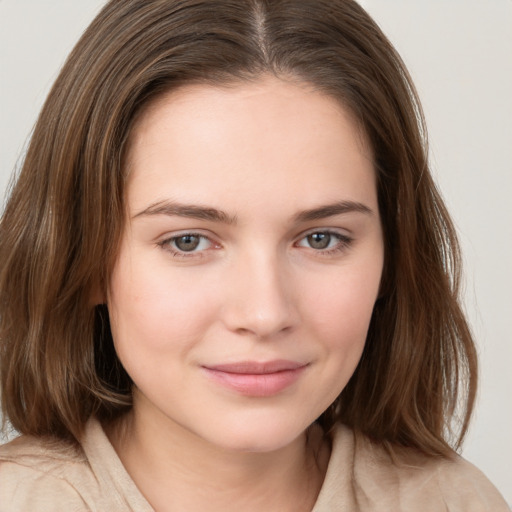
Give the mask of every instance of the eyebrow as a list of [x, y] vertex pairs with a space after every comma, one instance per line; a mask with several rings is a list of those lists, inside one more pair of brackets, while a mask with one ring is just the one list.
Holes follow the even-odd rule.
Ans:
[[151, 205], [131, 218], [135, 218], [143, 216], [160, 215], [175, 216], [184, 217], [223, 223], [226, 224], [236, 224], [236, 218], [229, 215], [225, 212], [215, 208], [198, 205], [183, 204], [164, 200]]
[[[144, 216], [161, 215], [185, 217], [233, 225], [237, 222], [236, 216], [231, 216], [225, 212], [216, 208], [198, 205], [184, 204], [165, 200], [153, 204], [131, 217], [136, 218]], [[359, 202], [347, 201], [338, 202], [302, 211], [295, 215], [293, 219], [295, 223], [300, 223], [324, 219], [330, 217], [354, 212], [372, 215], [373, 211], [367, 206]]]
[[374, 212], [367, 206], [363, 203], [351, 201], [342, 201], [334, 203], [303, 211], [297, 214], [294, 219], [298, 223], [319, 220], [338, 215], [356, 212], [368, 215], [373, 215]]

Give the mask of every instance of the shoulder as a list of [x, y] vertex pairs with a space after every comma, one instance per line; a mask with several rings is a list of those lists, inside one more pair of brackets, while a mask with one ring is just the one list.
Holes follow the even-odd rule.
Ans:
[[334, 433], [330, 465], [342, 468], [350, 474], [350, 486], [357, 509], [363, 511], [397, 511], [434, 512], [442, 511], [459, 512], [506, 512], [510, 510], [500, 493], [481, 471], [461, 457], [455, 454], [449, 459], [428, 457], [412, 449], [398, 448], [391, 454], [380, 445], [372, 442], [363, 436], [356, 434], [346, 427], [340, 425]]
[[0, 512], [83, 512], [128, 511], [149, 512], [153, 510], [130, 478], [109, 441], [100, 423], [92, 417], [86, 424], [84, 434], [79, 445], [51, 438], [39, 438], [22, 436], [7, 444], [0, 447]]
[[[59, 510], [80, 511], [89, 510], [77, 489], [76, 482], [87, 480], [87, 463], [83, 454], [79, 448], [69, 443], [49, 438], [40, 439], [28, 436], [22, 436], [0, 447], [0, 502], [2, 506], [9, 505], [9, 511], [42, 510], [48, 511]], [[55, 496], [59, 496], [59, 505], [55, 504]]]
[[493, 512], [510, 511], [510, 508], [501, 494], [484, 473], [468, 461], [458, 455], [454, 455], [452, 459], [448, 461], [444, 460], [439, 462], [434, 469], [441, 493], [447, 503], [457, 503], [460, 510], [480, 512]]

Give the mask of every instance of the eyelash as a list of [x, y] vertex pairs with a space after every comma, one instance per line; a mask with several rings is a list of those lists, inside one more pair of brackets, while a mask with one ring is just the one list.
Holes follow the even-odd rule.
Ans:
[[[170, 252], [171, 256], [177, 259], [194, 258], [200, 258], [204, 257], [204, 253], [209, 249], [205, 249], [198, 251], [193, 250], [189, 252], [180, 250], [175, 248], [171, 245], [181, 238], [186, 237], [197, 237], [202, 240], [207, 240], [213, 246], [218, 245], [208, 237], [200, 233], [186, 232], [158, 242], [158, 246], [167, 251]], [[309, 247], [315, 253], [320, 256], [325, 257], [331, 256], [347, 250], [353, 242], [353, 238], [332, 230], [326, 229], [324, 230], [314, 230], [303, 234], [300, 238], [294, 245], [300, 247], [298, 243], [304, 240], [308, 237], [315, 234], [323, 234], [337, 239], [338, 243], [333, 247], [329, 249], [316, 249]]]

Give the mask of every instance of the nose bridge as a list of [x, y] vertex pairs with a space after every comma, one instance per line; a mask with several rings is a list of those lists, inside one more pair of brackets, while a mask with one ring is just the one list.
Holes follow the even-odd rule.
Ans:
[[250, 333], [260, 338], [266, 338], [283, 331], [291, 329], [295, 324], [298, 317], [293, 299], [292, 285], [289, 278], [286, 259], [275, 251], [259, 247], [258, 250], [247, 252], [237, 260], [232, 282], [228, 283], [231, 288], [225, 314], [225, 319], [229, 328], [240, 333]]

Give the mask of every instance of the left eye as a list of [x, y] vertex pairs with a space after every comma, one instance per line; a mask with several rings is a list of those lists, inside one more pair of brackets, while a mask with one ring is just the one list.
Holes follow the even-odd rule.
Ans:
[[297, 245], [301, 247], [308, 247], [317, 250], [325, 250], [332, 249], [340, 245], [340, 244], [345, 245], [348, 243], [348, 239], [340, 234], [330, 232], [322, 231], [314, 232], [309, 234], [300, 240]]
[[200, 235], [187, 233], [182, 235], [171, 238], [165, 243], [172, 248], [180, 252], [190, 252], [199, 251], [207, 249], [211, 246], [211, 242], [205, 237]]

